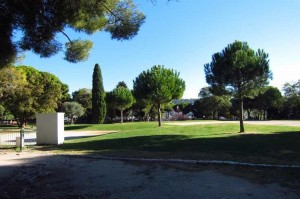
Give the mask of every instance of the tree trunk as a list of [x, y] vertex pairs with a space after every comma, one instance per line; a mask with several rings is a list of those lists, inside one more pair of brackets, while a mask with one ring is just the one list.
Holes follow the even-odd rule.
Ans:
[[74, 116], [71, 116], [71, 124], [74, 124]]
[[123, 122], [123, 109], [120, 110], [121, 114], [121, 125]]
[[13, 115], [17, 123], [18, 127], [21, 127], [20, 121], [18, 119], [15, 115]]
[[158, 121], [159, 125], [157, 126], [161, 127], [162, 124], [161, 119], [161, 106], [162, 105], [158, 104]]
[[27, 120], [25, 115], [23, 115], [20, 119], [16, 119], [18, 118], [14, 116], [17, 122], [19, 128], [22, 128], [26, 126], [26, 122]]
[[247, 109], [248, 121], [250, 119], [251, 115], [250, 116], [251, 112], [250, 109]]
[[244, 98], [240, 97], [239, 102], [239, 113], [240, 127], [240, 133], [243, 133], [244, 131], [243, 116], [243, 99]]

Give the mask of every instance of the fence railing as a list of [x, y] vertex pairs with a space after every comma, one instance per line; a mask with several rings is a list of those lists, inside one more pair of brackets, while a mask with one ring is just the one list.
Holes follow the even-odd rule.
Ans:
[[[3, 147], [16, 146], [16, 141], [17, 137], [20, 137], [20, 130], [18, 129], [0, 129], [0, 147]], [[24, 145], [36, 145], [36, 137], [37, 131], [35, 130], [31, 130], [25, 129], [24, 132]]]

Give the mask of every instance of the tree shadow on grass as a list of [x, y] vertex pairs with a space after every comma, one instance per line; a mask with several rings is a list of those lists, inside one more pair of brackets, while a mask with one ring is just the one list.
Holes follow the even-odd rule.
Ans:
[[138, 153], [142, 154], [147, 153], [155, 154], [156, 158], [161, 153], [167, 153], [172, 154], [179, 158], [201, 158], [203, 154], [209, 159], [222, 159], [231, 158], [239, 160], [243, 160], [256, 159], [260, 161], [283, 163], [292, 163], [300, 164], [300, 132], [278, 132], [271, 134], [241, 134], [227, 137], [207, 138], [192, 138], [188, 136], [180, 135], [166, 135], [144, 136], [131, 137], [125, 138], [105, 139], [105, 136], [90, 140], [74, 143], [65, 143], [58, 148], [65, 150], [78, 151], [93, 151], [90, 153], [99, 153], [107, 151], [118, 154], [123, 151], [127, 153], [127, 156]]

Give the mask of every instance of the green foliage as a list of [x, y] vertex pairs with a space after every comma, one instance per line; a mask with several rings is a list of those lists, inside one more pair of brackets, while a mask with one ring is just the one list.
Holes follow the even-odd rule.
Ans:
[[2, 106], [0, 102], [0, 119], [12, 120], [14, 118], [13, 115], [8, 111], [10, 110], [7, 110], [4, 106], [3, 104]]
[[115, 7], [111, 10], [112, 15], [111, 16], [108, 20], [108, 26], [106, 27], [106, 31], [110, 32], [111, 34], [112, 39], [122, 40], [126, 39], [130, 39], [134, 37], [137, 33], [138, 32], [141, 25], [144, 21], [145, 20], [145, 16], [137, 10], [135, 5], [133, 4], [131, 0], [122, 0], [124, 1], [119, 1], [117, 2]]
[[[106, 31], [110, 33], [112, 38], [119, 40], [130, 39], [136, 35], [144, 21], [145, 17], [130, 0], [91, 0], [87, 1], [83, 0], [74, 1], [70, 0], [52, 0], [18, 1], [4, 0], [0, 2], [0, 11], [1, 15], [0, 20], [1, 27], [0, 36], [0, 41], [1, 45], [0, 52], [0, 67], [6, 66], [14, 62], [17, 56], [18, 52], [29, 50], [43, 57], [49, 57], [64, 49], [61, 42], [56, 40], [58, 34], [62, 33], [69, 41], [66, 46], [66, 60], [74, 63], [86, 60], [88, 56], [88, 52], [92, 46], [90, 42], [77, 40], [73, 41], [69, 37], [64, 31], [67, 27], [77, 31], [92, 34], [98, 31]], [[14, 31], [19, 31], [22, 36], [20, 40], [15, 40]]]
[[115, 108], [119, 110], [123, 110], [129, 108], [132, 104], [134, 102], [134, 98], [131, 92], [128, 88], [122, 87], [116, 87], [112, 92], [113, 100], [113, 104]]
[[103, 87], [103, 83], [102, 76], [100, 68], [98, 64], [96, 64], [94, 68], [93, 77], [92, 96], [92, 123], [96, 123], [96, 124], [104, 122], [106, 114], [106, 109], [105, 94], [106, 94]]
[[163, 110], [168, 111], [168, 112], [172, 110], [174, 106], [176, 106], [173, 102], [169, 102], [171, 103], [168, 103], [164, 105], [163, 106]]
[[69, 88], [67, 84], [62, 83], [62, 89], [61, 87], [62, 91], [62, 96], [61, 101], [63, 102], [68, 101], [72, 100], [71, 99], [69, 92]]
[[2, 119], [5, 113], [5, 109], [0, 103], [0, 118]]
[[291, 83], [285, 83], [283, 89], [285, 97], [290, 98], [296, 97], [300, 97], [300, 78], [297, 82]]
[[136, 100], [132, 107], [133, 115], [140, 120], [145, 120], [149, 121], [151, 118], [155, 118], [157, 115], [156, 111], [153, 109], [155, 108], [152, 103], [148, 100], [144, 99], [138, 99], [140, 100]]
[[123, 123], [123, 111], [128, 108], [131, 107], [134, 102], [135, 99], [134, 98], [131, 91], [129, 89], [122, 86], [118, 86], [120, 87], [117, 87], [111, 92], [110, 97], [110, 103], [113, 107], [121, 112], [121, 123]]
[[72, 97], [73, 101], [77, 102], [83, 106], [85, 110], [93, 108], [92, 107], [92, 91], [89, 89], [84, 88], [77, 90], [72, 93]]
[[278, 88], [269, 86], [266, 87], [261, 89], [261, 91], [257, 96], [250, 98], [244, 98], [244, 109], [247, 111], [248, 119], [264, 120], [269, 119], [280, 119], [287, 118], [284, 114], [284, 103], [286, 100], [286, 98], [282, 96], [282, 95]]
[[0, 74], [0, 100], [3, 96], [4, 98], [7, 97], [9, 95], [11, 96], [20, 91], [21, 88], [27, 84], [26, 80], [26, 76], [14, 67], [4, 67], [6, 68], [2, 68]]
[[62, 108], [63, 106], [63, 111], [65, 112], [65, 116], [69, 117], [71, 120], [71, 124], [75, 123], [74, 122], [74, 119], [77, 117], [79, 117], [83, 115], [84, 113], [84, 109], [81, 104], [80, 104], [76, 102], [64, 102]]
[[255, 53], [252, 49], [251, 50], [246, 42], [235, 41], [234, 43], [228, 45], [222, 52], [216, 53], [212, 56], [212, 62], [204, 66], [206, 77], [206, 81], [214, 88], [226, 89], [226, 91], [234, 95], [238, 98], [256, 95], [260, 88], [264, 86], [268, 83], [268, 79], [272, 77], [271, 73], [269, 69], [269, 63], [268, 56], [263, 50], [259, 50]]
[[63, 96], [62, 95], [62, 89], [63, 85], [62, 84], [58, 78], [52, 74], [45, 72], [41, 72], [40, 71], [42, 80], [41, 83], [43, 86], [42, 88], [42, 92], [40, 100], [41, 100], [40, 104], [44, 103], [42, 107], [44, 108], [40, 111], [46, 112], [50, 112], [54, 110], [57, 106], [58, 103]]
[[263, 102], [264, 106], [266, 109], [273, 108], [282, 108], [282, 104], [283, 100], [281, 93], [278, 88], [270, 86], [268, 87], [267, 87], [265, 91], [261, 94], [258, 97], [261, 95], [262, 97]]
[[167, 69], [163, 66], [157, 65], [159, 66], [153, 66], [150, 70], [144, 71], [133, 81], [133, 91], [134, 95], [137, 100], [144, 100], [148, 101], [158, 109], [158, 114], [159, 126], [161, 126], [161, 106], [168, 103], [172, 100], [181, 98], [185, 89], [185, 82], [179, 78], [179, 73], [171, 69]]
[[113, 118], [117, 117], [116, 109], [113, 106], [113, 98], [111, 90], [110, 92], [106, 92], [106, 96], [105, 100], [106, 100], [107, 113], [107, 117], [109, 118]]
[[121, 87], [128, 88], [127, 84], [123, 81], [120, 82], [119, 81], [116, 87]]
[[6, 92], [2, 99], [4, 105], [6, 109], [10, 111], [18, 121], [20, 126], [37, 113], [46, 112], [50, 112], [54, 111], [62, 97], [62, 88], [64, 85], [57, 77], [49, 73], [45, 72], [41, 72], [31, 67], [27, 66], [16, 67], [10, 70], [16, 71], [15, 75], [20, 75], [21, 84], [18, 84], [18, 87], [14, 87], [16, 82], [6, 82], [7, 86], [12, 85], [13, 89], [14, 88], [12, 92]]
[[150, 70], [144, 71], [139, 75], [133, 83], [133, 88], [134, 88], [133, 92], [137, 99], [149, 99], [150, 101], [162, 104], [168, 103], [172, 100], [181, 98], [185, 89], [185, 82], [179, 78], [179, 73], [171, 69], [167, 69], [163, 66], [157, 65], [159, 66], [153, 66]]
[[69, 92], [69, 88], [67, 84], [61, 83], [61, 94], [62, 94], [60, 99], [58, 103], [58, 105], [56, 109], [57, 112], [61, 112], [62, 110], [62, 105], [64, 102], [71, 101], [71, 98]]
[[282, 108], [283, 104], [283, 98], [278, 88], [273, 87], [269, 86], [270, 87], [267, 87], [257, 96], [251, 100], [249, 101], [252, 102], [253, 102], [253, 108], [259, 110], [261, 110], [263, 113], [263, 119], [266, 120], [267, 118], [267, 116], [268, 110], [272, 109], [276, 109], [279, 110]]
[[65, 57], [64, 59], [72, 63], [76, 63], [80, 61], [84, 61], [88, 59], [90, 50], [93, 46], [93, 44], [91, 41], [85, 40], [77, 40], [70, 42], [66, 43], [66, 50]]
[[218, 119], [222, 116], [227, 118], [230, 117], [229, 110], [231, 106], [230, 97], [227, 95], [223, 95], [217, 96], [219, 95], [213, 95], [212, 92], [214, 92], [218, 93], [220, 92], [216, 92], [216, 87], [214, 91], [211, 87], [202, 87], [198, 95], [201, 98], [195, 102], [195, 108], [197, 111], [197, 116], [203, 118]]
[[231, 105], [229, 96], [216, 96], [212, 95], [207, 97], [201, 98], [195, 101], [194, 106], [194, 107], [197, 112], [198, 117], [201, 117], [209, 119], [218, 119], [222, 116], [224, 117], [228, 117], [229, 113], [229, 109]]
[[299, 119], [300, 117], [300, 80], [296, 81], [298, 82], [288, 83], [286, 83], [283, 88], [285, 99], [284, 105], [285, 103], [285, 109], [287, 110], [289, 119]]
[[245, 42], [235, 41], [234, 43], [230, 44], [221, 52], [215, 53], [212, 57], [212, 63], [205, 64], [204, 68], [206, 77], [206, 82], [211, 86], [213, 94], [222, 95], [227, 93], [232, 95], [238, 99], [240, 104], [239, 110], [240, 126], [240, 131], [244, 133], [243, 120], [243, 98], [248, 97], [252, 97], [258, 94], [260, 89], [268, 84], [268, 79], [272, 78], [272, 75], [269, 69], [269, 63], [268, 56], [263, 50], [259, 50], [256, 52], [249, 48], [248, 44]]

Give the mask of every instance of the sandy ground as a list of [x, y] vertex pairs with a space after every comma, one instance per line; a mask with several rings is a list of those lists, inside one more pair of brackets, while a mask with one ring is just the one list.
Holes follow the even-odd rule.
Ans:
[[[275, 169], [249, 168], [233, 166], [222, 166], [179, 164], [151, 163], [127, 161], [105, 160], [100, 158], [82, 155], [78, 156], [55, 154], [49, 151], [41, 151], [28, 149], [19, 153], [12, 150], [0, 150], [0, 199], [28, 198], [31, 199], [66, 199], [131, 198], [203, 198], [229, 199], [233, 198], [248, 199], [254, 198], [269, 199], [279, 199], [283, 198], [292, 199], [300, 199], [300, 169]], [[80, 132], [66, 131], [65, 136], [66, 139], [112, 133], [108, 131], [84, 131]], [[256, 124], [300, 126], [300, 121], [252, 121], [244, 123]], [[174, 123], [176, 124], [187, 125], [204, 124], [204, 122]], [[214, 123], [225, 123], [223, 121]]]
[[[281, 181], [274, 181], [259, 168], [237, 171], [231, 168], [224, 168], [218, 169], [207, 166], [187, 165], [182, 166], [174, 164], [172, 165], [165, 165], [157, 163], [126, 162], [110, 160], [106, 160], [88, 156], [68, 156], [53, 154], [51, 152], [31, 151], [24, 151], [20, 153], [5, 150], [0, 152], [0, 198], [26, 198], [42, 199], [73, 198], [77, 199], [88, 198], [177, 198], [235, 198], [248, 199], [246, 198], [279, 199], [284, 198], [293, 199], [300, 198], [299, 191], [297, 194], [297, 187], [289, 186], [282, 186], [286, 183], [291, 183], [288, 178]], [[244, 174], [247, 173], [251, 174], [251, 178], [247, 178]], [[299, 185], [299, 179], [292, 183]], [[242, 175], [233, 175], [238, 173]]]
[[107, 134], [116, 133], [116, 131], [97, 131], [93, 130], [95, 131], [64, 131], [64, 136], [66, 141], [67, 140], [77, 138], [87, 137], [92, 136], [104, 135]]

